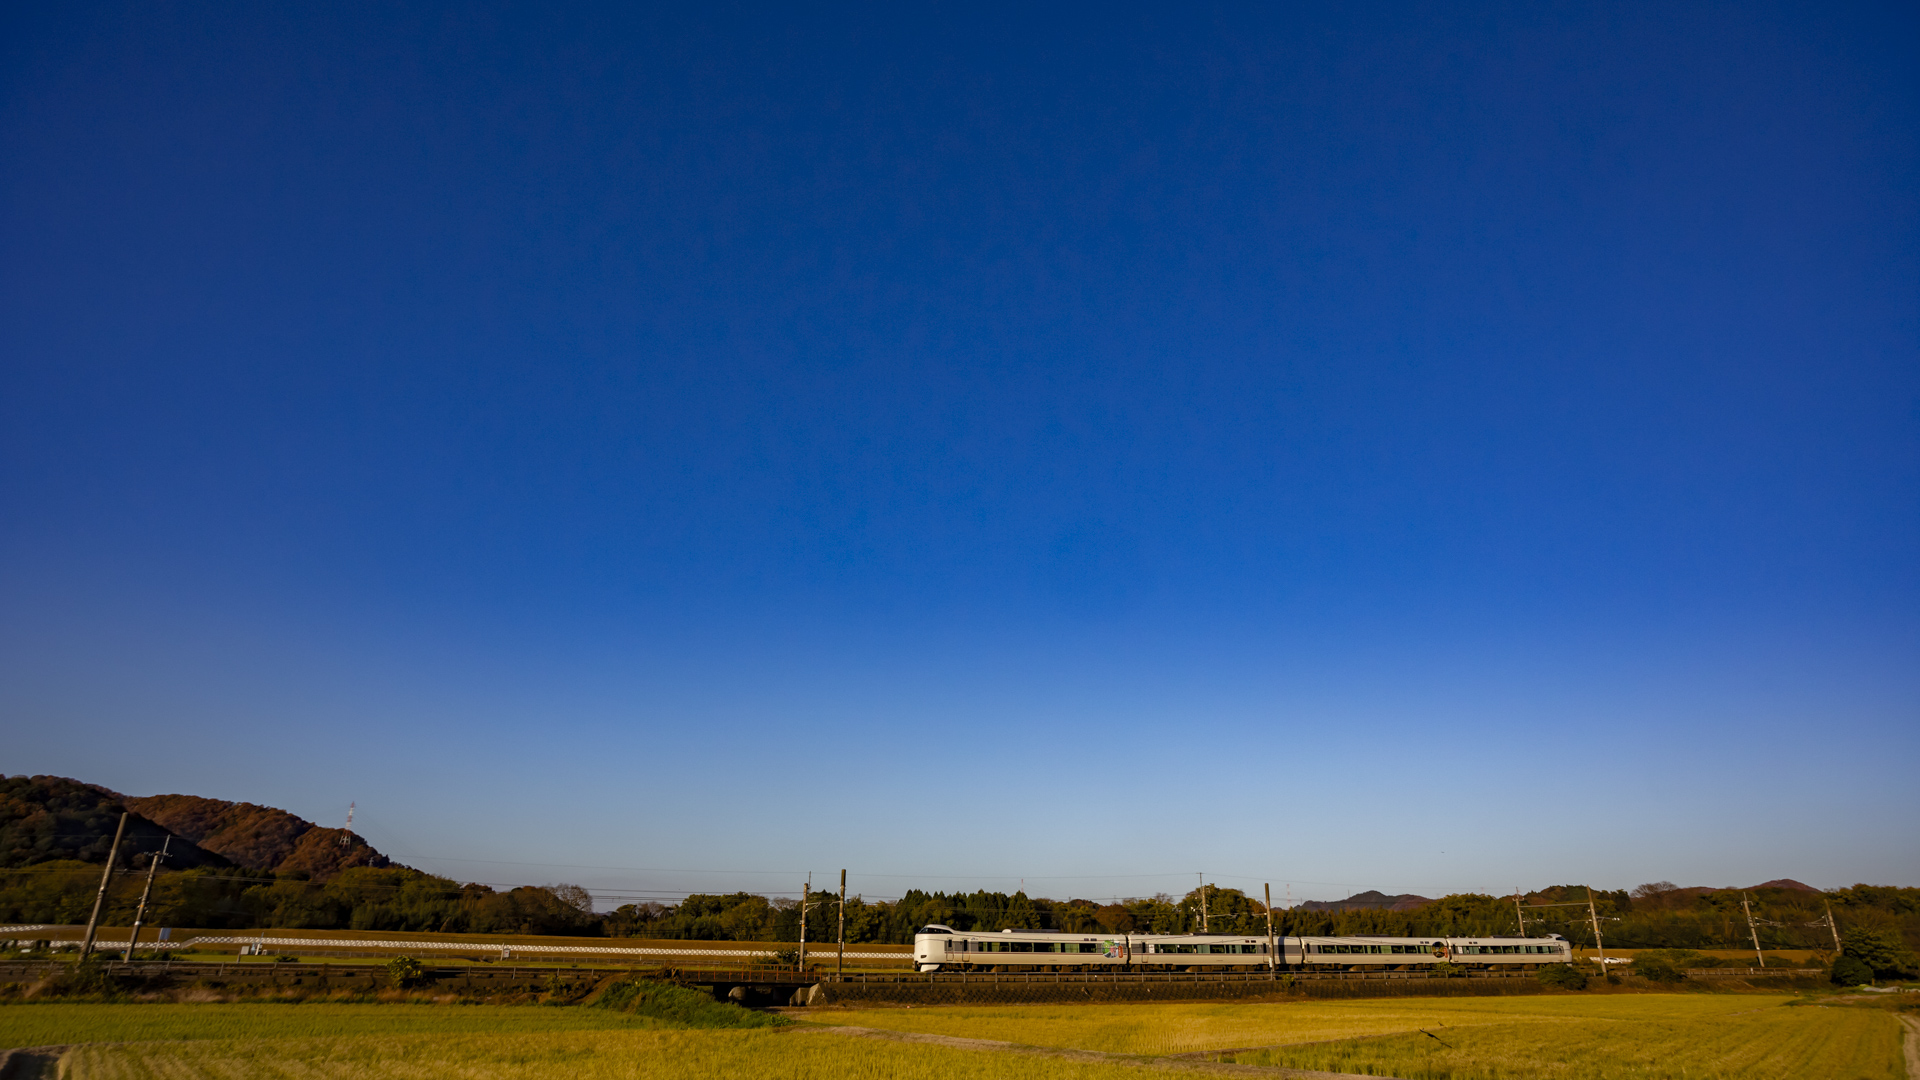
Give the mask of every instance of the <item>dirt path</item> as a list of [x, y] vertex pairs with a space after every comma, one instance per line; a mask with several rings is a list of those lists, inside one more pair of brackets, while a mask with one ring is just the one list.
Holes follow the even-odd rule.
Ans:
[[[1089, 1063], [1117, 1064], [1151, 1069], [1278, 1078], [1289, 1080], [1349, 1080], [1360, 1075], [1205, 1061], [1192, 1054], [1175, 1057], [1121, 1054], [1083, 1050], [1032, 1046], [1007, 1042], [837, 1025], [794, 1029], [794, 1033], [822, 1033], [939, 1046], [967, 1050], [1025, 1054]], [[1394, 1080], [1389, 1077], [1376, 1077], [1368, 1080]]]
[[1903, 1014], [1898, 1018], [1905, 1027], [1904, 1049], [1907, 1077], [1911, 1080], [1920, 1080], [1920, 1019], [1910, 1015]]

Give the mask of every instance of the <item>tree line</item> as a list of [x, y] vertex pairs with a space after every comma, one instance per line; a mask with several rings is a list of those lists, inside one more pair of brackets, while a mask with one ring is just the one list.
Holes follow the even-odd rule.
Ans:
[[[690, 895], [678, 904], [643, 903], [598, 912], [588, 889], [562, 884], [497, 889], [402, 868], [351, 868], [321, 882], [298, 872], [265, 875], [241, 870], [200, 867], [159, 873], [148, 925], [222, 929], [325, 929], [787, 942], [800, 940], [801, 906], [796, 898], [743, 893]], [[1862, 885], [1820, 893], [1796, 889], [1699, 890], [1654, 883], [1625, 892], [1564, 885], [1510, 897], [1454, 893], [1407, 911], [1275, 909], [1274, 930], [1285, 935], [1489, 936], [1518, 934], [1522, 918], [1529, 936], [1559, 934], [1582, 946], [1594, 944], [1586, 901], [1591, 897], [1605, 945], [1618, 948], [1720, 949], [1752, 947], [1742, 899], [1750, 901], [1761, 945], [1767, 949], [1832, 949], [1832, 932], [1824, 922], [1829, 904], [1843, 931], [1856, 927], [1920, 948], [1920, 889]], [[1024, 893], [910, 891], [895, 901], [849, 896], [845, 906], [846, 941], [857, 943], [907, 943], [922, 925], [937, 922], [963, 931], [1052, 930], [1087, 934], [1128, 932], [1265, 934], [1266, 909], [1239, 889], [1208, 886], [1188, 893], [1107, 901], [1030, 897]], [[100, 866], [73, 859], [0, 870], [0, 922], [70, 924], [87, 919], [99, 880]], [[108, 925], [130, 924], [144, 875], [117, 874], [103, 918]], [[815, 892], [807, 916], [809, 941], [835, 941], [841, 915], [837, 896]]]

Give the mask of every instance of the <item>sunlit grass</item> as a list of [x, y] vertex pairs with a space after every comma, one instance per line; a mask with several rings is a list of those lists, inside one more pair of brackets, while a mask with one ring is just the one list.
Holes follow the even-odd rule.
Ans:
[[1140, 1054], [1170, 1054], [1272, 1046], [1283, 1048], [1235, 1055], [1237, 1062], [1406, 1077], [1410, 1080], [1560, 1080], [1564, 1078], [1778, 1078], [1797, 1077], [1899, 1079], [1901, 1072], [1898, 1025], [1886, 1010], [1804, 1006], [1788, 995], [1648, 995], [1484, 999], [1393, 999], [1259, 1003], [904, 1009], [872, 1010], [821, 1015], [828, 1022], [1057, 1047]]
[[[1148, 1055], [1234, 1050], [1241, 1063], [1397, 1076], [1415, 1080], [1640, 1080], [1644, 1078], [1898, 1080], [1902, 1075], [1899, 1025], [1888, 1008], [1829, 1005], [1785, 995], [1644, 994], [1480, 999], [1392, 999], [1258, 1003], [923, 1008], [801, 1013], [807, 1020], [1061, 1048]], [[604, 1009], [519, 1006], [278, 1004], [46, 1005], [0, 1006], [0, 1047], [85, 1043], [67, 1054], [65, 1075], [76, 1080], [239, 1080], [243, 1078], [583, 1078], [617, 1077], [927, 1078], [1137, 1079], [1143, 1073], [1127, 1065], [846, 1037], [797, 1025], [775, 1030], [677, 1030], [647, 1018]]]
[[0, 1048], [96, 1042], [379, 1036], [402, 1034], [534, 1034], [599, 1030], [645, 1030], [661, 1026], [658, 1022], [608, 1010], [573, 1008], [374, 1004], [17, 1004], [0, 1007]]
[[1583, 1019], [1460, 1027], [1381, 1038], [1270, 1050], [1232, 1056], [1239, 1063], [1394, 1076], [1414, 1080], [1635, 1080], [1658, 1077], [1691, 1080], [1898, 1080], [1905, 1076], [1897, 1021], [1884, 1009], [1790, 1008], [1775, 1006], [1750, 1013], [1677, 1020]]
[[823, 1012], [808, 1017], [823, 1022], [1007, 1041], [1021, 1044], [1139, 1054], [1165, 1054], [1359, 1038], [1430, 1028], [1526, 1022], [1548, 1023], [1578, 1019], [1634, 1021], [1657, 1019], [1702, 1021], [1794, 1000], [1786, 995], [1570, 995], [1504, 998], [1408, 998], [1258, 1003], [1212, 1003], [915, 1008]]
[[1024, 1055], [966, 1051], [790, 1030], [779, 1034], [757, 1031], [614, 1031], [495, 1035], [398, 1035], [286, 1039], [250, 1039], [83, 1047], [71, 1052], [65, 1062], [70, 1080], [319, 1080], [324, 1078], [522, 1080], [712, 1080], [718, 1078], [796, 1080], [1140, 1080], [1140, 1069]]

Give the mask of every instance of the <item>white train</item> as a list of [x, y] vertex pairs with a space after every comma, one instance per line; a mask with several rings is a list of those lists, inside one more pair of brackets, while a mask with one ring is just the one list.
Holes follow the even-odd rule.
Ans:
[[[962, 932], [934, 923], [922, 928], [914, 937], [914, 962], [917, 971], [1145, 970], [1150, 971], [1264, 971], [1270, 968], [1269, 943], [1264, 935], [1182, 934], [1075, 934], [1057, 931]], [[1424, 937], [1279, 937], [1277, 967], [1286, 970], [1406, 970], [1444, 962], [1471, 968], [1529, 968], [1572, 960], [1571, 944], [1557, 934], [1542, 938], [1504, 937], [1468, 938]]]

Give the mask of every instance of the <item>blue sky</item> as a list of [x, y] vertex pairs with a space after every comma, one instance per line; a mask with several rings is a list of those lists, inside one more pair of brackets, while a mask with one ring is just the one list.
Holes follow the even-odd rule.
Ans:
[[307, 12], [186, 4], [9, 9], [0, 45], [0, 527], [0, 769], [271, 803], [333, 825], [353, 799], [370, 840], [412, 864], [483, 882], [581, 881], [609, 896], [737, 888], [785, 891], [848, 866], [856, 889], [1015, 887], [1062, 897], [1181, 891], [1193, 875], [1309, 896], [1595, 884], [1920, 883], [1920, 558], [1920, 269], [1913, 10], [1899, 5], [1342, 5], [1011, 9], [345, 5]]

